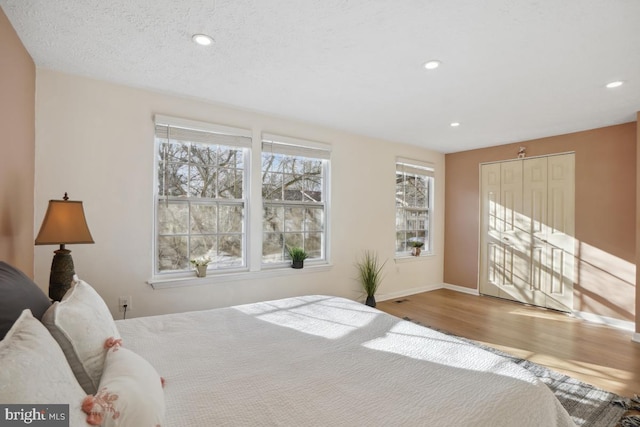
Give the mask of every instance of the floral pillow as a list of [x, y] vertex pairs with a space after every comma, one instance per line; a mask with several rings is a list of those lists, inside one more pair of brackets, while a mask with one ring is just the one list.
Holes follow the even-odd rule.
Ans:
[[78, 381], [86, 393], [91, 394], [96, 392], [102, 373], [106, 350], [103, 345], [106, 338], [113, 336], [119, 337], [119, 333], [112, 316], [106, 304], [99, 294], [88, 283], [77, 279], [61, 301], [53, 304], [44, 314], [42, 322], [61, 347]]
[[110, 338], [105, 344], [108, 349], [104, 365], [103, 374], [96, 394], [87, 396], [82, 403], [82, 409], [87, 415], [87, 423], [91, 425], [100, 425], [104, 427], [127, 426], [154, 426], [159, 427], [164, 425], [165, 413], [165, 405], [163, 387], [164, 381], [149, 362], [134, 352], [122, 347], [120, 339]]

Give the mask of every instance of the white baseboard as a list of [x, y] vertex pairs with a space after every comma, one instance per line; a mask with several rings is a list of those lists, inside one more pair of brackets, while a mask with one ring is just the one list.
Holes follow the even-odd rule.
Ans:
[[636, 333], [638, 332], [634, 333], [633, 338], [632, 336], [632, 341], [639, 343], [640, 343], [640, 333]]
[[444, 283], [442, 287], [446, 289], [477, 296], [479, 296], [479, 292], [478, 289], [474, 289], [446, 283]]
[[421, 287], [409, 289], [391, 293], [378, 295], [376, 297], [376, 301], [384, 301], [404, 297], [420, 293], [425, 292], [431, 291], [443, 288], [443, 284], [432, 284], [434, 285], [429, 285]]
[[[635, 323], [630, 321], [626, 321], [618, 319], [586, 312], [578, 311], [573, 311], [573, 315], [578, 318], [586, 320], [592, 322], [596, 323], [603, 324], [623, 330], [634, 332], [635, 330]], [[634, 336], [634, 340], [639, 338]], [[636, 333], [636, 336], [640, 335], [640, 334]]]
[[451, 284], [443, 283], [441, 284], [434, 284], [421, 287], [404, 290], [387, 294], [383, 294], [376, 296], [376, 300], [380, 301], [384, 301], [408, 296], [424, 292], [432, 291], [440, 289], [447, 289], [455, 291], [472, 295], [478, 296], [479, 294], [478, 290]]

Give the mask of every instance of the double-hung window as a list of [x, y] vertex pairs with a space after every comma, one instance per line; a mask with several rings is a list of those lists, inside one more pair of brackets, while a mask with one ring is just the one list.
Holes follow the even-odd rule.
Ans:
[[432, 234], [434, 175], [434, 169], [430, 164], [412, 160], [397, 158], [396, 166], [396, 256], [408, 256], [415, 245], [422, 245], [422, 252], [432, 253]]
[[330, 145], [271, 135], [263, 135], [262, 148], [262, 183], [263, 217], [262, 265], [277, 265], [287, 262], [287, 247], [301, 247], [306, 251], [310, 261], [327, 261], [327, 231]]
[[205, 258], [210, 260], [209, 269], [230, 269], [246, 267], [247, 191], [249, 156], [252, 131], [157, 115], [155, 119], [156, 178], [155, 217], [155, 274], [190, 271], [190, 260]]

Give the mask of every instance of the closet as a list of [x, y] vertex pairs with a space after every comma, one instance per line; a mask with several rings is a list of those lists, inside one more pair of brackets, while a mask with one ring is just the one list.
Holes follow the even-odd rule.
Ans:
[[480, 166], [481, 189], [480, 196], [480, 264], [479, 291], [483, 294], [570, 312], [573, 308], [574, 261], [575, 249], [574, 229], [575, 153], [520, 159], [484, 164]]

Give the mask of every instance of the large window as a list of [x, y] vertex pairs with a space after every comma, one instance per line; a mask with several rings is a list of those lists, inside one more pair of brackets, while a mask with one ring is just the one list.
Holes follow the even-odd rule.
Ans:
[[396, 165], [396, 256], [403, 256], [409, 255], [413, 246], [422, 244], [422, 251], [428, 253], [432, 252], [432, 238], [431, 234], [432, 222], [434, 175], [434, 169], [427, 164], [411, 160], [398, 159]]
[[251, 143], [251, 131], [161, 116], [156, 116], [155, 136], [157, 189], [156, 196], [155, 273], [181, 272], [191, 269], [190, 260], [200, 258], [210, 258], [209, 269], [223, 269], [246, 267], [246, 245], [248, 154]]
[[309, 255], [309, 261], [326, 260], [327, 200], [329, 161], [329, 147], [323, 144], [269, 135], [264, 135], [262, 147], [262, 177], [263, 223], [262, 264], [272, 264], [287, 262], [287, 247], [302, 247]]

